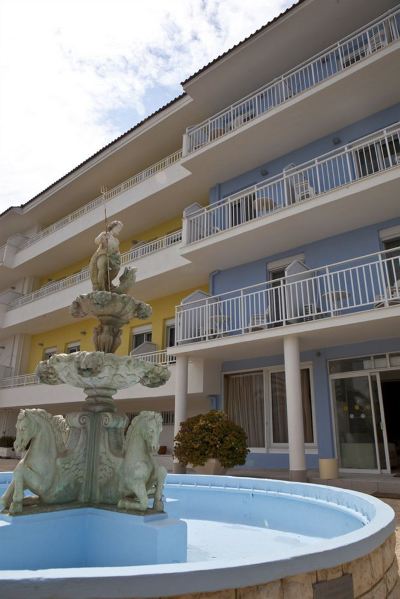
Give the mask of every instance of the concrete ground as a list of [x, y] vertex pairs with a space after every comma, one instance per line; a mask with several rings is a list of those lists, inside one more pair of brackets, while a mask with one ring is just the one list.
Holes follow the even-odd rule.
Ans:
[[[386, 503], [391, 506], [395, 513], [396, 517], [396, 553], [400, 569], [400, 478], [385, 477], [379, 476], [380, 483], [378, 485], [379, 498]], [[345, 488], [351, 488], [368, 493], [376, 489], [376, 485], [377, 477], [372, 476], [368, 477], [355, 477], [354, 476], [334, 480], [334, 486], [342, 486]], [[14, 469], [19, 460], [13, 459], [0, 459], [0, 472], [11, 471]], [[388, 489], [387, 497], [384, 496], [384, 489]], [[394, 493], [398, 495], [399, 499], [391, 497]], [[323, 482], [313, 478], [312, 478], [312, 482]], [[325, 484], [332, 484], [333, 481], [324, 481]], [[247, 476], [252, 475], [248, 471]]]

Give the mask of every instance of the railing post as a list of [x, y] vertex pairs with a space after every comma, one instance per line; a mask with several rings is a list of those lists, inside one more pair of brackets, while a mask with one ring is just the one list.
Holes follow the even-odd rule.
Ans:
[[241, 289], [240, 298], [240, 318], [241, 324], [240, 328], [243, 334], [245, 331], [245, 315], [244, 296], [243, 289]]
[[[387, 307], [390, 298], [388, 296], [388, 284], [390, 280], [388, 276], [387, 269], [387, 262], [385, 259], [385, 267], [384, 265], [381, 254], [379, 254], [378, 263], [379, 261], [379, 270], [381, 275], [382, 291], [382, 295], [385, 307]], [[385, 269], [386, 271], [386, 277], [385, 274]]]
[[204, 330], [206, 340], [208, 341], [209, 337], [210, 327], [210, 313], [208, 300], [206, 300], [205, 307]]
[[327, 303], [329, 303], [329, 310], [332, 316], [336, 315], [335, 314], [333, 298], [333, 289], [331, 283], [331, 279], [329, 269], [330, 268], [326, 267], [325, 272], [326, 272], [327, 290], [326, 296], [327, 298]]
[[187, 246], [190, 242], [189, 227], [189, 220], [185, 214], [184, 213], [182, 220], [182, 245]]
[[190, 151], [190, 138], [188, 133], [186, 131], [183, 135], [182, 148], [182, 157], [186, 157], [189, 153]]
[[285, 325], [286, 323], [287, 318], [286, 299], [286, 285], [284, 285], [283, 281], [281, 281], [279, 289], [279, 293], [281, 298], [281, 306], [282, 320], [282, 324]]

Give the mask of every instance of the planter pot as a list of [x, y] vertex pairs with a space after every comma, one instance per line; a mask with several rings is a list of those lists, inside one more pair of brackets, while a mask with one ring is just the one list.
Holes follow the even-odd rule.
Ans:
[[210, 458], [206, 462], [203, 466], [195, 466], [194, 468], [195, 472], [200, 474], [215, 475], [220, 475], [225, 474], [227, 469], [222, 466], [218, 459]]

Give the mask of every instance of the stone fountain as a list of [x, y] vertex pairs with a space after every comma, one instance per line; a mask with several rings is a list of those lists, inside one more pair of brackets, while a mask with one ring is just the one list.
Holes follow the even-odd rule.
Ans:
[[[117, 391], [139, 383], [148, 387], [158, 387], [166, 383], [170, 375], [167, 367], [142, 361], [131, 356], [119, 356], [114, 353], [121, 343], [122, 326], [134, 318], [145, 319], [151, 315], [151, 306], [129, 295], [135, 283], [135, 269], [125, 268], [117, 283], [113, 283], [119, 272], [121, 264], [118, 235], [122, 227], [122, 222], [112, 221], [95, 240], [97, 249], [90, 261], [90, 273], [93, 291], [77, 297], [71, 305], [71, 316], [78, 318], [90, 315], [98, 319], [99, 325], [95, 327], [93, 337], [95, 351], [53, 355], [50, 359], [39, 363], [37, 373], [41, 382], [50, 385], [68, 384], [82, 389], [87, 396], [84, 410], [64, 416], [54, 416], [39, 408], [21, 410], [17, 422], [16, 450], [23, 451], [30, 446], [15, 470], [12, 482], [1, 499], [5, 511], [12, 515], [76, 506], [107, 506], [143, 514], [149, 513], [148, 497], [154, 497], [151, 513], [163, 512], [162, 493], [166, 470], [157, 464], [152, 454], [158, 450], [162, 421], [160, 413], [143, 412], [134, 418], [128, 429], [128, 416], [117, 411], [113, 396]], [[36, 497], [24, 499], [24, 490], [30, 491]]]

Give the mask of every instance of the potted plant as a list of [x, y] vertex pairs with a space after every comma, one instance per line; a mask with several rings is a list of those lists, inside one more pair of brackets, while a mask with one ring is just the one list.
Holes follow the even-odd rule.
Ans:
[[176, 436], [174, 452], [180, 463], [186, 465], [190, 463], [197, 472], [208, 474], [221, 474], [236, 465], [244, 465], [248, 451], [246, 434], [240, 426], [229, 420], [225, 412], [213, 410], [209, 412], [192, 417], [181, 423], [180, 430]]
[[2, 436], [4, 437], [0, 437], [0, 458], [15, 458], [16, 454], [14, 448], [14, 444], [15, 438], [14, 438], [10, 436]]

